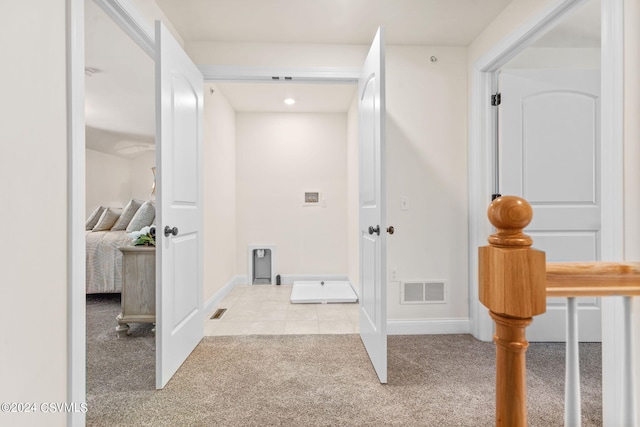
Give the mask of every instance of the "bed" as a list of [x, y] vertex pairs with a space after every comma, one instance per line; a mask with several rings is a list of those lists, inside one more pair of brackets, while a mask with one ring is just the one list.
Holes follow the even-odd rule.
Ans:
[[140, 201], [132, 199], [124, 209], [120, 209], [100, 206], [93, 211], [87, 220], [86, 225], [86, 294], [105, 293], [120, 293], [122, 289], [122, 254], [118, 247], [132, 245], [132, 240], [128, 233], [139, 230], [146, 226], [150, 226], [155, 221], [155, 205], [153, 201]]
[[122, 254], [117, 248], [120, 246], [130, 245], [131, 241], [125, 229], [116, 231], [86, 231], [86, 294], [101, 293], [119, 293], [122, 289]]

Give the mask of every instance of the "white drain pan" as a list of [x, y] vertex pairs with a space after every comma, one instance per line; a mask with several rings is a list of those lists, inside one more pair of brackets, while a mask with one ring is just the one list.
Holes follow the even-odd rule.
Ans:
[[348, 281], [296, 281], [293, 285], [290, 299], [291, 303], [354, 303], [358, 301], [357, 295]]

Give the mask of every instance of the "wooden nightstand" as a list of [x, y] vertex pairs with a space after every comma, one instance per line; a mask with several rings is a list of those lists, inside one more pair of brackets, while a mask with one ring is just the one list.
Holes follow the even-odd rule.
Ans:
[[155, 323], [155, 288], [156, 284], [155, 263], [156, 249], [152, 246], [123, 246], [118, 248], [123, 254], [123, 260], [122, 264], [123, 272], [121, 302], [122, 312], [116, 317], [118, 325], [116, 329], [119, 338], [127, 336], [129, 329], [128, 323]]

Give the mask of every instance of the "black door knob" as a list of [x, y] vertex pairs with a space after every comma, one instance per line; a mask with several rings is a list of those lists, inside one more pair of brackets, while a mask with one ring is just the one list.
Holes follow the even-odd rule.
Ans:
[[388, 228], [387, 226], [387, 232], [391, 235], [393, 235], [395, 231], [395, 230], [393, 226], [389, 226]]
[[380, 235], [380, 226], [378, 225], [374, 228], [373, 226], [369, 226], [368, 228], [368, 232], [371, 236], [374, 232], [378, 235]]
[[177, 236], [178, 234], [178, 228], [176, 227], [165, 226], [164, 231], [165, 236], [167, 237], [171, 235]]

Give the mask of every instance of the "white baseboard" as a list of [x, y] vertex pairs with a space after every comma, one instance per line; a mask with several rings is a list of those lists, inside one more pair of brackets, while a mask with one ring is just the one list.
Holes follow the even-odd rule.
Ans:
[[246, 276], [235, 275], [219, 290], [215, 293], [205, 302], [204, 307], [204, 313], [206, 313], [207, 318], [211, 316], [213, 312], [217, 307], [222, 300], [236, 285], [246, 283]]
[[356, 283], [350, 279], [348, 276], [346, 280], [350, 283], [352, 288], [358, 297], [358, 302], [360, 302], [360, 294], [359, 283]]
[[471, 332], [470, 319], [444, 319], [422, 320], [388, 320], [387, 325], [387, 335], [427, 335], [450, 334], [467, 334]]
[[[339, 274], [309, 274], [305, 275], [301, 274], [280, 274], [281, 280], [281, 285], [292, 285], [296, 281], [312, 281], [316, 280], [335, 281], [349, 281], [348, 276]], [[246, 275], [236, 275], [237, 280], [238, 280], [236, 284], [250, 284], [250, 278]], [[275, 280], [273, 284], [275, 285]]]

